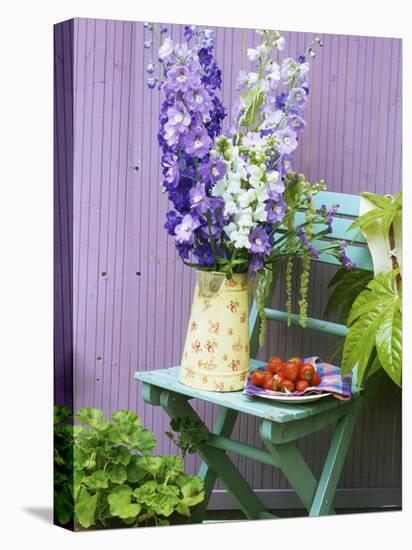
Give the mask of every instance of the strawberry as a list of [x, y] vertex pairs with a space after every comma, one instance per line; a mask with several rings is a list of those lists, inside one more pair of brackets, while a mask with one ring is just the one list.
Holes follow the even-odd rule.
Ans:
[[299, 373], [299, 366], [298, 364], [294, 362], [288, 361], [283, 365], [282, 372], [284, 378], [294, 382], [298, 379]]
[[280, 387], [281, 391], [287, 393], [291, 393], [295, 391], [295, 386], [293, 382], [287, 379], [285, 379], [281, 382]]
[[314, 373], [314, 369], [313, 365], [308, 363], [304, 363], [301, 367], [299, 371], [299, 377], [298, 375], [299, 380], [306, 380], [310, 383], [312, 379]]
[[265, 375], [263, 371], [260, 370], [256, 370], [252, 373], [251, 378], [251, 383], [256, 386], [262, 387], [265, 379]]
[[301, 358], [299, 357], [293, 357], [289, 359], [288, 358], [288, 362], [297, 364], [300, 368], [302, 366], [303, 362]]
[[300, 393], [304, 392], [309, 386], [309, 384], [307, 380], [298, 380], [296, 384], [296, 391], [298, 391]]
[[321, 377], [318, 372], [315, 371], [313, 375], [312, 380], [311, 382], [312, 386], [318, 386], [321, 382]]
[[268, 367], [269, 371], [270, 371], [274, 374], [278, 373], [279, 371], [282, 367], [282, 360], [278, 357], [271, 357], [269, 360]]
[[273, 391], [273, 376], [266, 376], [263, 385], [263, 387], [265, 390], [269, 390]]

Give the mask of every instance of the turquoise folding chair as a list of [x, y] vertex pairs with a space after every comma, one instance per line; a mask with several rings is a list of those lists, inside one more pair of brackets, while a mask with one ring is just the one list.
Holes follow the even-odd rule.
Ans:
[[[353, 373], [351, 401], [341, 401], [332, 397], [306, 404], [295, 404], [281, 403], [250, 397], [240, 392], [220, 393], [197, 390], [181, 384], [178, 380], [179, 366], [165, 369], [135, 373], [135, 378], [143, 382], [143, 397], [146, 403], [162, 407], [171, 418], [189, 417], [196, 420], [201, 420], [190, 404], [190, 399], [197, 399], [220, 405], [220, 412], [213, 430], [209, 432], [205, 442], [198, 445], [197, 450], [203, 461], [199, 474], [205, 481], [205, 498], [192, 513], [190, 522], [201, 522], [205, 517], [208, 504], [215, 483], [218, 478], [236, 500], [247, 518], [254, 519], [277, 517], [267, 511], [257, 496], [226, 453], [229, 451], [281, 469], [310, 515], [317, 516], [333, 513], [333, 500], [362, 400], [356, 386], [356, 368]], [[325, 204], [330, 208], [335, 202], [340, 205], [329, 238], [351, 240], [346, 252], [359, 268], [372, 270], [373, 266], [369, 250], [362, 235], [347, 229], [359, 214], [360, 198], [353, 195], [322, 192], [315, 196], [316, 207]], [[298, 440], [337, 421], [320, 477], [316, 479], [297, 447]], [[260, 419], [259, 434], [264, 444], [265, 449], [258, 448], [230, 438], [239, 412], [250, 414]], [[258, 349], [259, 317], [257, 307], [253, 304], [250, 314], [249, 328], [252, 370], [264, 363], [255, 359]], [[309, 317], [305, 330], [315, 330], [344, 337], [347, 333], [347, 326]], [[270, 308], [278, 270], [274, 265], [274, 276], [265, 309], [266, 318], [272, 321], [287, 322], [287, 312]], [[320, 256], [318, 263], [339, 264], [338, 260], [326, 255]], [[301, 223], [305, 214], [301, 212], [296, 215], [296, 223]], [[296, 326], [299, 321], [298, 315], [292, 315], [291, 322]]]

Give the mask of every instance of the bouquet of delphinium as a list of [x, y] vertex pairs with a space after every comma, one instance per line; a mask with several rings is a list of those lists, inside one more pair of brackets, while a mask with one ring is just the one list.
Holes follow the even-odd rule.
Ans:
[[[167, 26], [146, 23], [145, 27], [151, 35], [144, 45], [149, 49], [159, 45], [156, 59], [150, 61], [147, 67], [149, 88], [159, 88], [163, 97], [158, 138], [162, 152], [161, 161], [163, 172], [162, 190], [167, 193], [172, 207], [167, 213], [165, 228], [174, 239], [180, 256], [185, 264], [203, 270], [224, 272], [229, 279], [235, 273], [250, 273], [255, 275], [257, 298], [261, 304], [274, 260], [287, 258], [288, 311], [291, 311], [291, 289], [292, 262], [294, 257], [303, 257], [300, 309], [301, 325], [306, 323], [306, 297], [310, 260], [325, 252], [335, 255], [351, 267], [344, 251], [345, 243], [324, 242], [320, 251], [313, 242], [330, 233], [336, 207], [315, 209], [312, 196], [326, 188], [323, 180], [311, 185], [302, 174], [293, 173], [293, 155], [306, 124], [303, 117], [309, 94], [308, 73], [310, 66], [309, 59], [315, 56], [315, 47], [324, 45], [319, 37], [315, 37], [305, 52], [296, 59], [287, 57], [279, 64], [274, 59], [274, 53], [285, 48], [285, 38], [277, 31], [255, 31], [261, 36], [261, 44], [246, 51], [254, 70], [248, 73], [242, 69], [237, 79], [238, 98], [233, 107], [232, 125], [223, 131], [222, 126], [226, 113], [218, 94], [223, 77], [214, 56], [215, 31], [192, 26], [185, 26], [184, 43], [175, 43], [167, 35]], [[295, 212], [303, 207], [306, 213], [303, 224], [295, 225]], [[315, 225], [323, 224], [324, 230], [314, 231]]]

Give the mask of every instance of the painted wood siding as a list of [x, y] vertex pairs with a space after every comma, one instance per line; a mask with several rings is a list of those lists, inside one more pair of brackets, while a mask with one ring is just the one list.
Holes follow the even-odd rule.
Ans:
[[[176, 449], [163, 434], [170, 426], [161, 410], [143, 404], [140, 385], [133, 379], [133, 372], [179, 364], [193, 289], [193, 274], [176, 256], [173, 243], [162, 226], [169, 203], [160, 190], [159, 151], [156, 138], [160, 103], [159, 93], [145, 87], [145, 67], [152, 54], [142, 46], [149, 37], [141, 22], [77, 19], [55, 26], [56, 104], [56, 256], [56, 376], [69, 390], [73, 359], [74, 409], [84, 405], [103, 408], [108, 413], [122, 407], [135, 409], [158, 438], [160, 452], [175, 453]], [[312, 62], [310, 99], [306, 116], [308, 124], [297, 153], [295, 167], [313, 181], [323, 177], [332, 191], [352, 193], [365, 190], [386, 194], [401, 189], [401, 40], [397, 39], [331, 35], [323, 35], [324, 47]], [[401, 407], [394, 395], [383, 405], [366, 411], [358, 425], [340, 484], [346, 488], [400, 488]], [[223, 75], [222, 99], [230, 114], [237, 72], [242, 65], [242, 42], [246, 48], [257, 44], [258, 37], [253, 30], [218, 28], [216, 50]], [[261, 358], [274, 353], [286, 356], [299, 354], [327, 356], [334, 339], [272, 324]], [[241, 467], [255, 489], [287, 489], [285, 479], [267, 466], [257, 466], [241, 457]], [[327, 295], [326, 286], [334, 269], [317, 267], [313, 271], [310, 294], [311, 315], [321, 315]], [[301, 448], [317, 473], [325, 453], [330, 429], [304, 441]], [[302, 53], [313, 34], [286, 32], [287, 48], [284, 55]], [[236, 436], [255, 444], [257, 425], [244, 415], [236, 425]], [[211, 426], [217, 410], [200, 403], [197, 408]], [[171, 35], [174, 40], [182, 39], [183, 26], [171, 25]], [[194, 471], [199, 465], [197, 457], [189, 457], [189, 468]], [[283, 289], [274, 297], [277, 305], [285, 303]], [[62, 306], [69, 295], [73, 301], [73, 312]], [[64, 391], [57, 391], [56, 399], [64, 399]], [[67, 121], [73, 111], [73, 129]]]

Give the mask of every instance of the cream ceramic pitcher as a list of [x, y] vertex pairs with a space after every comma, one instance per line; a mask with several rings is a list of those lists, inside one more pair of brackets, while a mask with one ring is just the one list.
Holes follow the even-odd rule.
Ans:
[[243, 390], [250, 368], [248, 316], [248, 293], [247, 274], [234, 274], [233, 278], [229, 280], [222, 273], [197, 270], [197, 283], [195, 288], [179, 376], [179, 380], [182, 384], [203, 390], [225, 392]]

